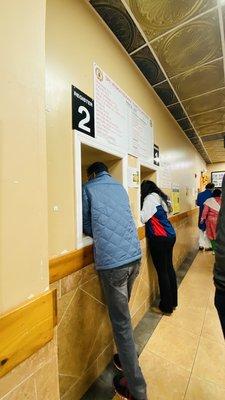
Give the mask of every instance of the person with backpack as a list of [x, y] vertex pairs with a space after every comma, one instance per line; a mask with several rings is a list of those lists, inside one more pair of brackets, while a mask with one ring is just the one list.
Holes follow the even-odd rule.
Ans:
[[146, 230], [146, 234], [152, 259], [157, 272], [160, 292], [160, 302], [158, 308], [153, 308], [153, 311], [163, 314], [170, 315], [177, 306], [178, 302], [177, 297], [177, 285], [176, 274], [173, 265], [173, 250], [176, 240], [176, 234], [174, 229], [168, 218], [168, 215], [171, 205], [167, 195], [161, 191], [153, 181], [148, 180], [141, 183], [141, 221], [145, 224]]

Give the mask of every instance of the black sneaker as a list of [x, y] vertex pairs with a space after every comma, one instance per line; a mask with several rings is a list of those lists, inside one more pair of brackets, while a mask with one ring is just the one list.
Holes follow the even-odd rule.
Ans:
[[133, 400], [147, 400], [147, 398], [143, 399], [137, 399], [134, 397], [133, 397], [128, 388], [127, 381], [125, 377], [120, 377], [122, 376], [118, 375], [114, 377], [113, 382], [116, 392], [122, 399]]
[[123, 371], [122, 365], [120, 361], [119, 355], [118, 353], [114, 355], [113, 360], [114, 366], [115, 366], [117, 370], [122, 371]]
[[205, 247], [199, 246], [199, 250], [202, 251], [205, 249], [203, 248]]

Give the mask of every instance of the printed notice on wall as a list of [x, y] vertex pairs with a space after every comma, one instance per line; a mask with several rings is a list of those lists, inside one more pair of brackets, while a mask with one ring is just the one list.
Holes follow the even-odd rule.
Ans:
[[160, 160], [160, 167], [157, 174], [157, 183], [160, 188], [165, 189], [165, 188], [170, 189], [172, 184], [172, 176], [170, 164], [169, 162]]
[[97, 140], [107, 145], [135, 156], [148, 163], [153, 164], [153, 148], [154, 144], [153, 135], [153, 129], [152, 122], [148, 115], [128, 96], [120, 89], [118, 85], [95, 64], [94, 65], [94, 90], [95, 112], [95, 135]]
[[129, 167], [128, 170], [128, 187], [131, 188], [139, 188], [140, 181], [139, 170], [137, 168], [133, 167]]
[[172, 184], [172, 200], [173, 214], [176, 214], [180, 212], [180, 190], [179, 185]]

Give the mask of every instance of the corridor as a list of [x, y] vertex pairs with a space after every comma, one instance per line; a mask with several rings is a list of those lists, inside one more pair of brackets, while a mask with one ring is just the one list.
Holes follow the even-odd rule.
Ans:
[[[182, 282], [179, 288], [179, 306], [172, 317], [164, 316], [158, 324], [153, 334], [144, 349], [140, 357], [141, 365], [148, 384], [148, 399], [154, 400], [225, 400], [225, 350], [224, 341], [216, 312], [213, 304], [214, 290], [212, 279], [212, 273], [214, 257], [207, 252], [198, 254]], [[114, 400], [120, 399], [116, 396]]]

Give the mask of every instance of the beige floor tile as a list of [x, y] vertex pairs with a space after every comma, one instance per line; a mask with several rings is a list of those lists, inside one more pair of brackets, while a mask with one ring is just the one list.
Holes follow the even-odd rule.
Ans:
[[200, 340], [199, 348], [198, 349], [195, 364], [193, 370], [193, 376], [210, 381], [213, 383], [220, 385], [225, 388], [225, 344], [214, 342], [216, 341], [206, 339], [202, 337]]
[[158, 355], [174, 363], [178, 366], [191, 370], [193, 364], [197, 349], [199, 338], [195, 335], [183, 329], [176, 327], [164, 320], [159, 323], [150, 340], [146, 346], [146, 350], [152, 351], [153, 353]]
[[211, 290], [209, 277], [207, 276], [202, 277], [200, 273], [199, 274], [195, 273], [196, 274], [190, 274], [189, 276], [185, 277], [180, 286], [179, 290], [181, 291], [185, 288], [189, 289], [191, 291], [195, 291], [198, 293], [207, 295], [208, 298]]
[[148, 395], [149, 399], [154, 400], [182, 400], [188, 384], [189, 378], [189, 371], [179, 367], [176, 365], [146, 350], [142, 354], [140, 358], [140, 362], [142, 369], [144, 375], [148, 386]]
[[35, 375], [36, 386], [37, 400], [41, 400], [45, 399], [52, 400], [58, 400], [60, 399], [59, 394], [58, 373], [58, 371], [57, 358], [54, 358], [47, 364], [38, 371]]
[[195, 378], [192, 377], [189, 384], [187, 392], [185, 398], [185, 400], [224, 400], [225, 398], [225, 389], [208, 381]]
[[209, 299], [209, 295], [210, 295], [209, 291], [206, 291], [203, 289], [194, 288], [194, 287], [188, 284], [186, 284], [181, 287], [178, 294], [178, 301], [181, 306], [183, 305], [187, 305], [195, 307], [207, 307]]
[[[31, 378], [27, 380], [26, 381], [16, 388], [5, 397], [4, 396], [4, 400], [36, 400], [35, 387], [34, 379], [32, 378]], [[57, 397], [56, 400], [58, 400]]]
[[207, 307], [212, 309], [215, 310], [214, 300], [215, 296], [215, 289], [214, 284], [212, 288], [210, 291], [208, 303]]
[[205, 316], [205, 311], [206, 313], [205, 307], [190, 306], [189, 304], [183, 304], [179, 306], [178, 307], [170, 317], [165, 316], [164, 315], [163, 320], [167, 321], [170, 324], [174, 325], [174, 328], [179, 327], [184, 329], [194, 334], [200, 336], [203, 325]]
[[207, 309], [206, 314], [205, 320], [203, 325], [202, 336], [203, 337], [207, 339], [215, 340], [216, 342], [220, 342], [224, 345], [224, 339], [223, 335], [222, 330], [217, 312], [215, 308], [211, 307]]
[[[209, 292], [211, 288], [211, 281], [209, 275], [201, 272], [192, 272], [184, 279], [183, 284], [185, 286], [189, 285], [196, 289], [196, 290], [204, 292]], [[212, 280], [212, 275], [211, 278]]]

